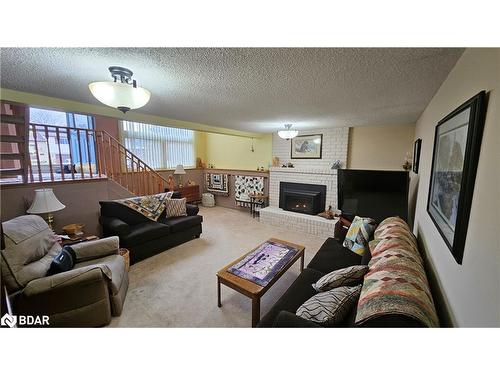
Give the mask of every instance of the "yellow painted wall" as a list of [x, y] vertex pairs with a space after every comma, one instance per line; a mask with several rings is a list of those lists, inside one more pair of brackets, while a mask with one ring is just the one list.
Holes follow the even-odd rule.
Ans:
[[212, 163], [216, 168], [229, 169], [255, 170], [262, 165], [267, 170], [272, 160], [272, 134], [267, 134], [253, 140], [254, 152], [251, 151], [252, 139], [243, 137], [228, 135], [209, 133], [205, 133], [206, 141], [206, 157], [204, 160], [207, 164]]
[[202, 159], [202, 161], [206, 161], [206, 137], [207, 133], [198, 131], [195, 131], [194, 145], [195, 147], [195, 157], [198, 158], [198, 157]]
[[407, 125], [389, 125], [356, 127], [350, 128], [349, 135], [348, 158], [348, 169], [401, 170], [405, 159], [406, 153], [413, 154], [413, 146], [415, 131], [415, 124]]

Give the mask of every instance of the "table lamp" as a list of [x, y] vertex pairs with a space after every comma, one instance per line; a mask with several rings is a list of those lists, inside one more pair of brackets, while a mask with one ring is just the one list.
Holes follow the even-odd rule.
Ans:
[[27, 211], [27, 213], [32, 214], [47, 214], [45, 219], [51, 229], [53, 229], [53, 217], [52, 213], [61, 210], [65, 208], [65, 205], [58, 200], [54, 194], [52, 189], [46, 188], [48, 189], [35, 189], [35, 197], [30, 207]]
[[177, 165], [175, 171], [174, 170], [174, 175], [179, 175], [179, 178], [178, 187], [181, 188], [183, 187], [182, 179], [182, 175], [186, 174], [186, 173], [182, 164], [178, 164], [180, 165]]

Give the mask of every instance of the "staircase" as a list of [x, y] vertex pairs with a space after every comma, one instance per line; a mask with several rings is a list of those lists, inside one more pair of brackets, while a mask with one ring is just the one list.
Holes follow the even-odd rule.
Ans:
[[29, 115], [27, 106], [1, 102], [1, 154], [0, 185], [24, 184], [54, 182], [77, 181], [108, 178], [116, 182], [135, 196], [156, 194], [164, 191], [168, 186], [168, 181], [108, 133], [101, 130], [84, 129], [29, 123]]

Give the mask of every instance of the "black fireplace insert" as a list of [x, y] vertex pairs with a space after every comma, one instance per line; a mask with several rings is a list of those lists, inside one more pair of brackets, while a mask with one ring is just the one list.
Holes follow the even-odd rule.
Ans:
[[315, 215], [325, 210], [326, 196], [326, 185], [307, 184], [286, 182], [280, 182], [279, 208], [289, 211], [298, 212], [308, 214]]

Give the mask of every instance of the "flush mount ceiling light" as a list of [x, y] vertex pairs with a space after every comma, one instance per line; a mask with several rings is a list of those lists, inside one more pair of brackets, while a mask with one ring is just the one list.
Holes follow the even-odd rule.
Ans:
[[291, 139], [297, 136], [298, 135], [298, 131], [294, 130], [290, 130], [290, 129], [292, 126], [292, 124], [286, 124], [284, 125], [286, 129], [287, 130], [282, 130], [278, 131], [278, 133], [279, 137], [287, 140]]
[[89, 83], [89, 88], [94, 97], [102, 103], [108, 106], [116, 108], [124, 113], [132, 109], [136, 109], [142, 107], [148, 103], [151, 95], [149, 91], [141, 87], [137, 86], [136, 80], [132, 79], [133, 72], [126, 68], [116, 66], [108, 67], [115, 82], [106, 81]]

